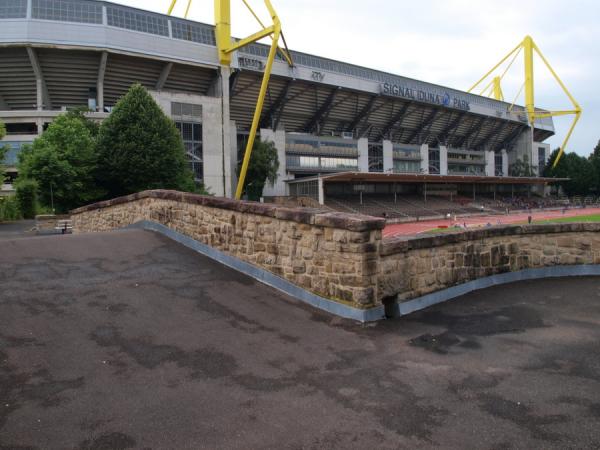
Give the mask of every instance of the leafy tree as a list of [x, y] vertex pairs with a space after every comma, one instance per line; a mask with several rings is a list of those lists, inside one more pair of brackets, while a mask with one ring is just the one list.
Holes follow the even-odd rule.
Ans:
[[100, 126], [97, 122], [92, 120], [88, 118], [85, 114], [92, 111], [86, 107], [78, 107], [68, 111], [65, 115], [70, 118], [75, 119], [81, 120], [88, 130], [90, 134], [93, 138], [96, 138], [98, 134]]
[[187, 162], [183, 142], [179, 132], [170, 118], [166, 116], [142, 85], [135, 83], [124, 97], [120, 99], [110, 116], [101, 125], [97, 141], [98, 165], [97, 179], [101, 187], [105, 189], [110, 197], [124, 195], [144, 190], [161, 188], [188, 191], [195, 191], [194, 179]]
[[37, 209], [37, 195], [38, 185], [36, 181], [28, 179], [19, 179], [15, 184], [16, 192], [15, 196], [18, 207], [21, 214], [25, 219], [32, 219], [35, 217]]
[[595, 182], [593, 187], [596, 193], [600, 193], [600, 139], [589, 159], [593, 169], [595, 176]]
[[597, 182], [597, 175], [594, 171], [593, 163], [587, 158], [580, 156], [573, 152], [563, 154], [556, 167], [552, 169], [552, 165], [558, 155], [559, 149], [555, 149], [550, 156], [549, 160], [544, 170], [544, 176], [556, 178], [567, 178], [570, 180], [559, 183], [567, 195], [588, 195]]
[[523, 159], [518, 159], [510, 166], [509, 171], [511, 176], [520, 177], [527, 177], [536, 176], [532, 166], [529, 163], [529, 159], [527, 155], [523, 155]]
[[30, 179], [37, 181], [42, 204], [48, 206], [53, 205], [57, 211], [63, 212], [96, 200], [103, 194], [96, 185], [93, 175], [96, 169], [97, 160], [94, 147], [94, 141], [85, 121], [77, 116], [64, 114], [57, 117], [44, 133], [34, 141], [31, 146], [24, 146], [19, 155], [19, 180]]
[[[277, 150], [274, 143], [270, 141], [263, 141], [257, 139], [254, 145], [245, 180], [243, 195], [246, 195], [248, 199], [258, 201], [262, 195], [264, 187], [268, 181], [272, 185], [276, 180], [280, 162], [279, 162]], [[241, 169], [241, 162], [238, 166], [238, 176]]]

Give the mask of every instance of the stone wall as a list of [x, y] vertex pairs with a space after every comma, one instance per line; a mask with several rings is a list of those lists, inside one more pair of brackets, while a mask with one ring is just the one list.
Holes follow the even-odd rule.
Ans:
[[559, 265], [600, 264], [600, 223], [566, 223], [494, 227], [411, 239], [387, 239], [381, 246], [379, 265], [378, 292], [380, 298], [393, 297], [400, 301], [418, 297], [472, 280], [501, 273]]
[[145, 220], [155, 221], [205, 244], [270, 271], [316, 294], [361, 308], [373, 307], [377, 302], [377, 258], [384, 220], [342, 213], [324, 213], [318, 210], [285, 208], [280, 206], [251, 202], [239, 202], [228, 199], [169, 191], [146, 191], [141, 193], [91, 205], [72, 211], [74, 232], [107, 231]]
[[405, 301], [476, 279], [496, 274], [557, 265], [577, 265], [600, 264], [600, 224], [582, 223], [506, 226], [415, 238], [395, 238], [382, 240], [383, 219], [304, 208], [294, 208], [169, 191], [147, 191], [84, 207], [71, 212], [75, 232], [105, 231], [123, 227], [144, 220], [157, 222], [207, 245], [274, 273], [305, 289], [324, 297], [362, 309], [375, 307], [388, 300]]

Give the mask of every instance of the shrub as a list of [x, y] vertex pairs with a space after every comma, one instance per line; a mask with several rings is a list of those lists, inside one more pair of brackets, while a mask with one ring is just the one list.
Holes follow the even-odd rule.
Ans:
[[15, 195], [11, 195], [6, 197], [0, 197], [0, 221], [12, 221], [21, 219], [21, 217]]
[[28, 179], [17, 180], [15, 184], [16, 191], [16, 195], [15, 195], [18, 208], [23, 218], [28, 219], [33, 219], [36, 215], [38, 199], [37, 195], [38, 189], [38, 185], [36, 181]]

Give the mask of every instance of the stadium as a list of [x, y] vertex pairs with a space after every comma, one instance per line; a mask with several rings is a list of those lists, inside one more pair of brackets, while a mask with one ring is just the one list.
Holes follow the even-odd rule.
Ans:
[[[275, 185], [265, 187], [264, 197], [306, 197], [334, 209], [397, 218], [417, 217], [437, 213], [473, 213], [469, 206], [456, 206], [481, 196], [492, 201], [505, 197], [543, 195], [550, 180], [539, 177], [509, 177], [509, 165], [526, 156], [538, 176], [551, 151], [544, 141], [555, 133], [551, 117], [542, 118], [530, 128], [525, 108], [494, 99], [388, 73], [291, 50], [292, 68], [277, 54], [260, 122], [260, 137], [275, 142], [281, 164]], [[231, 66], [220, 64], [214, 26], [101, 1], [87, 0], [5, 0], [0, 5], [0, 119], [7, 125], [9, 179], [17, 177], [15, 165], [20, 148], [41, 133], [54, 118], [69, 108], [90, 107], [90, 117], [102, 121], [134, 82], [144, 85], [180, 129], [195, 177], [217, 196], [233, 197], [239, 155], [247, 138], [270, 46], [254, 43], [233, 53]], [[399, 197], [415, 208], [408, 212], [398, 206]]]

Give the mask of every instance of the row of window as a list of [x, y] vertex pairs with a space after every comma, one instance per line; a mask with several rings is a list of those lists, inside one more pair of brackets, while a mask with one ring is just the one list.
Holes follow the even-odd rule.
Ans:
[[25, 18], [27, 13], [27, 0], [3, 0], [0, 3], [0, 18], [5, 19], [21, 18]]
[[291, 169], [327, 170], [356, 170], [358, 167], [357, 159], [347, 158], [326, 157], [293, 155], [286, 155], [286, 168]]
[[70, 0], [32, 0], [32, 17], [36, 19], [53, 20], [98, 24], [102, 24], [102, 5], [94, 2], [85, 2]]
[[394, 160], [393, 165], [395, 173], [421, 173], [421, 166], [420, 161], [414, 161]]
[[483, 166], [464, 164], [448, 164], [448, 174], [475, 175], [484, 175], [484, 168]]

